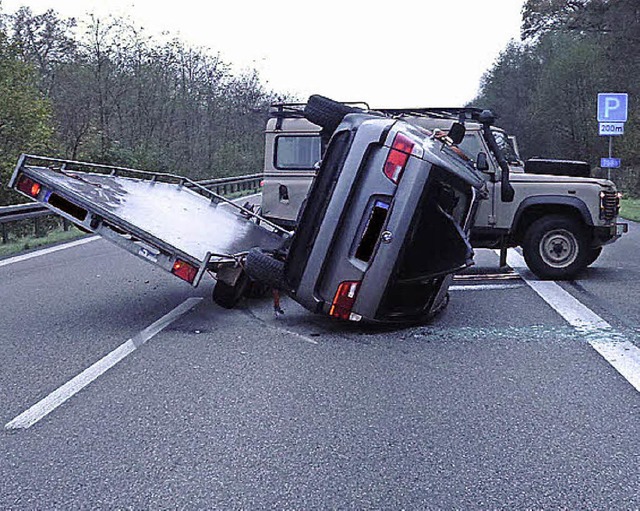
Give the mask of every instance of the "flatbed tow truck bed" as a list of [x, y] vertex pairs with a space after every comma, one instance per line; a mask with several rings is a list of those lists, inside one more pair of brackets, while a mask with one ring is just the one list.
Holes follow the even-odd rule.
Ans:
[[256, 214], [186, 178], [172, 174], [148, 172], [133, 169], [27, 155], [22, 155], [11, 178], [10, 187], [41, 203], [85, 230], [96, 233], [141, 258], [161, 267], [197, 287], [205, 271], [217, 272], [223, 266], [237, 266], [239, 258], [255, 247], [270, 251], [277, 250], [289, 236], [288, 232]]

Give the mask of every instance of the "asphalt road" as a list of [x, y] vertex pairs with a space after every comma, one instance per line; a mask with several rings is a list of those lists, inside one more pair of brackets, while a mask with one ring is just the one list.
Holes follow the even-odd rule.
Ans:
[[[635, 509], [640, 507], [640, 393], [590, 345], [586, 335], [566, 321], [516, 274], [499, 275], [495, 253], [481, 250], [472, 275], [456, 281], [449, 307], [429, 325], [400, 329], [364, 329], [311, 314], [286, 300], [284, 317], [274, 319], [269, 299], [248, 301], [238, 310], [226, 311], [210, 303], [211, 281], [195, 290], [177, 279], [101, 240], [0, 267], [0, 420], [5, 425], [165, 315], [193, 296], [203, 300], [29, 428], [0, 430], [0, 509], [194, 509], [313, 509], [540, 508]], [[640, 346], [640, 225], [632, 224], [630, 234], [607, 249], [583, 278], [560, 286], [608, 323], [625, 339]]]

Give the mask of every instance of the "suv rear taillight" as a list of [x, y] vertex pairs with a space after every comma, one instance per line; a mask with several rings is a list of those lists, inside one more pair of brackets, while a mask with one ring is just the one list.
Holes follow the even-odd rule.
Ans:
[[360, 281], [345, 281], [339, 285], [333, 300], [331, 308], [329, 312], [330, 316], [346, 320], [350, 319], [355, 320], [359, 319], [359, 315], [356, 319], [356, 315], [351, 313], [351, 310], [354, 304], [360, 284]]
[[409, 157], [414, 148], [415, 144], [412, 140], [402, 133], [397, 133], [395, 137], [390, 151], [384, 165], [384, 173], [390, 180], [397, 184], [406, 165]]
[[36, 199], [42, 188], [41, 185], [25, 175], [21, 175], [18, 179], [18, 181], [16, 186], [18, 190]]

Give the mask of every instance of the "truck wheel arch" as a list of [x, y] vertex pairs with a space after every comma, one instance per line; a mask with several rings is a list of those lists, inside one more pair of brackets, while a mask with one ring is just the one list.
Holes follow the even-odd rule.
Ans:
[[537, 219], [547, 215], [564, 215], [579, 219], [582, 222], [587, 226], [593, 226], [594, 222], [587, 206], [581, 199], [576, 197], [556, 196], [538, 196], [525, 199], [519, 206], [516, 212], [512, 226], [512, 236], [519, 245], [529, 226]]

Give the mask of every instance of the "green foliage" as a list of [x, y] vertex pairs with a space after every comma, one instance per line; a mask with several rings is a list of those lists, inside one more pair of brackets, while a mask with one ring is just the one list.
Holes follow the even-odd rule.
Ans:
[[8, 191], [5, 186], [21, 152], [37, 152], [45, 150], [52, 134], [50, 103], [42, 95], [36, 85], [36, 74], [31, 66], [19, 60], [15, 49], [7, 40], [5, 35], [0, 32], [0, 182], [4, 185], [0, 189], [0, 205], [9, 203], [15, 196]]
[[[28, 8], [22, 8], [12, 15], [0, 15], [0, 27], [5, 26], [0, 41], [0, 178], [5, 185], [20, 152], [42, 153], [53, 156], [183, 174], [197, 179], [260, 172], [263, 159], [263, 131], [269, 103], [279, 99], [273, 92], [266, 90], [255, 72], [233, 75], [229, 64], [207, 49], [189, 47], [177, 39], [161, 41], [151, 38], [127, 19], [90, 17], [85, 20], [64, 19], [52, 10], [36, 15]], [[0, 194], [0, 202], [18, 202], [15, 193], [8, 200], [6, 190]]]
[[623, 198], [621, 202], [621, 215], [623, 218], [637, 222], [640, 222], [640, 199], [625, 199]]
[[[478, 97], [473, 101], [475, 105], [492, 108], [500, 115], [498, 123], [516, 135], [524, 157], [535, 156], [586, 160], [596, 167], [601, 157], [608, 154], [607, 139], [598, 136], [596, 116], [597, 93], [602, 92], [628, 92], [630, 96], [629, 115], [625, 136], [615, 139], [615, 155], [622, 158], [626, 167], [640, 166], [640, 154], [637, 150], [640, 139], [640, 83], [637, 79], [640, 74], [640, 3], [634, 0], [527, 0], [523, 9], [522, 33], [524, 41], [510, 43], [483, 79]], [[640, 183], [624, 183], [630, 189], [640, 189]]]
[[33, 234], [33, 226], [31, 221], [29, 232], [26, 231], [21, 235], [14, 233], [6, 244], [0, 242], [0, 258], [28, 250], [72, 240], [87, 235], [71, 225], [66, 232], [57, 222], [52, 226], [47, 225], [43, 227], [43, 233], [39, 237]]

